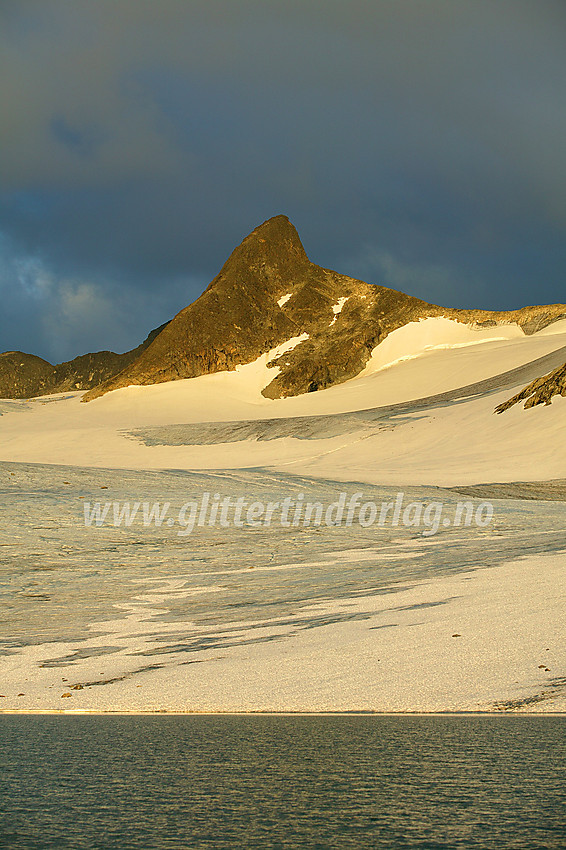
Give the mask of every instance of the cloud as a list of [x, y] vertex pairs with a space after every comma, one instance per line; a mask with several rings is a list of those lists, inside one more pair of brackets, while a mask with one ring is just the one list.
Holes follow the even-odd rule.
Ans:
[[472, 274], [447, 265], [428, 263], [407, 262], [385, 250], [367, 244], [357, 256], [350, 258], [349, 263], [353, 276], [419, 297], [430, 302], [449, 307], [461, 307], [467, 300], [465, 293], [482, 288], [482, 283]]
[[203, 288], [203, 282], [186, 277], [177, 279], [160, 291], [140, 292], [128, 281], [109, 283], [103, 280], [56, 276], [40, 257], [21, 257], [5, 239], [0, 241], [0, 302], [3, 306], [0, 316], [0, 338], [3, 342], [2, 350], [23, 350], [35, 353], [52, 362], [62, 362], [87, 351], [112, 350], [121, 352], [137, 346], [151, 330], [173, 316]]
[[[529, 300], [564, 301], [566, 170], [563, 151], [566, 134], [566, 8], [562, 0], [427, 0], [350, 0], [189, 0], [96, 0], [27, 0], [26, 4], [5, 0], [0, 7], [0, 59], [3, 150], [0, 165], [0, 227], [23, 264], [38, 257], [56, 280], [91, 286], [117, 308], [125, 295], [151, 313], [155, 298], [164, 306], [177, 304], [180, 280], [186, 281], [187, 302], [211, 279], [235, 244], [265, 218], [284, 211], [295, 222], [313, 260], [355, 275], [349, 265], [370, 246], [382, 256], [367, 273], [394, 275], [392, 262], [406, 269], [406, 288], [426, 298], [471, 306], [515, 307]], [[22, 287], [5, 295], [5, 306], [25, 329]], [[61, 327], [79, 319], [60, 311]], [[57, 315], [59, 288], [50, 294]]]

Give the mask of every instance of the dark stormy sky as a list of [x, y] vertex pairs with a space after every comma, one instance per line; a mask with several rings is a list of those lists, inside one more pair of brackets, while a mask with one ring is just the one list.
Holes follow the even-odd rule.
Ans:
[[0, 350], [22, 349], [56, 361], [101, 348], [126, 350], [200, 294], [236, 244], [266, 217], [285, 212], [296, 226], [312, 261], [449, 306], [500, 308], [566, 301], [566, 2], [559, 0], [154, 0], [0, 0]]

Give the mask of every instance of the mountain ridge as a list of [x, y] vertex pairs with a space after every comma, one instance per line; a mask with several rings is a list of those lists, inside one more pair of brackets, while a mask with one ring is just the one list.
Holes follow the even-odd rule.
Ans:
[[168, 323], [164, 324], [151, 331], [142, 343], [130, 351], [121, 354], [106, 350], [77, 356], [71, 360], [54, 365], [40, 357], [19, 351], [7, 351], [0, 354], [0, 398], [27, 398], [35, 396], [90, 389], [93, 385], [97, 385], [123, 370], [129, 363], [136, 359], [144, 348], [148, 346]]
[[[374, 348], [393, 331], [420, 318], [441, 317], [485, 327], [514, 321], [529, 335], [566, 316], [566, 305], [541, 305], [510, 311], [493, 311], [444, 308], [389, 288], [350, 277], [310, 262], [296, 229], [285, 215], [278, 215], [257, 226], [232, 252], [220, 270], [200, 296], [152, 334], [137, 348], [120, 356], [107, 351], [81, 357], [55, 367], [58, 384], [49, 378], [49, 364], [31, 355], [23, 355], [24, 372], [4, 354], [0, 356], [0, 396], [13, 397], [86, 388], [83, 401], [88, 402], [116, 389], [131, 385], [148, 385], [225, 371], [250, 362], [288, 340], [303, 336], [303, 341], [268, 364], [279, 367], [278, 375], [263, 390], [263, 396], [273, 399], [303, 394], [344, 382], [362, 372]], [[13, 371], [11, 390], [25, 395], [5, 395], [10, 390], [9, 369]], [[34, 365], [37, 373], [35, 384], [28, 373]]]

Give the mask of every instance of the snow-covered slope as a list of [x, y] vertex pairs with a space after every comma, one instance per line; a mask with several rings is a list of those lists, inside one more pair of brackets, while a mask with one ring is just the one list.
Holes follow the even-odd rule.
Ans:
[[[332, 478], [387, 482], [459, 484], [486, 481], [534, 480], [566, 476], [566, 451], [562, 444], [566, 399], [557, 399], [549, 408], [526, 411], [518, 408], [501, 417], [493, 414], [495, 406], [510, 396], [509, 384], [495, 381], [463, 399], [440, 399], [425, 409], [415, 401], [491, 379], [559, 351], [566, 343], [566, 321], [560, 321], [529, 337], [515, 324], [478, 328], [440, 317], [413, 322], [391, 333], [374, 351], [364, 371], [354, 379], [322, 391], [274, 401], [260, 394], [279, 369], [268, 365], [270, 361], [298, 345], [306, 336], [296, 337], [253, 362], [230, 371], [185, 380], [116, 390], [84, 406], [80, 393], [0, 403], [0, 460], [130, 468], [225, 468], [263, 465]], [[220, 442], [204, 445], [170, 443], [161, 430], [160, 445], [138, 439], [131, 431], [189, 423], [228, 423], [296, 417], [322, 417], [336, 415], [335, 435], [316, 434], [316, 421], [306, 440], [302, 419], [290, 425], [284, 438], [240, 439], [225, 428]], [[388, 411], [374, 427], [340, 419], [341, 414], [393, 405], [406, 406]], [[524, 377], [517, 375], [516, 387], [525, 386]], [[404, 403], [415, 402], [414, 412]]]

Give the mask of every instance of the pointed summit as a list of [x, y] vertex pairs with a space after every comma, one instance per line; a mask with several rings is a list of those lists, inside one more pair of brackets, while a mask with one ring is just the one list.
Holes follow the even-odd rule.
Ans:
[[289, 341], [296, 343], [271, 363], [279, 368], [271, 381], [262, 391], [265, 397], [278, 398], [322, 389], [355, 376], [363, 369], [372, 351], [392, 330], [427, 316], [452, 315], [462, 321], [498, 320], [511, 314], [484, 314], [446, 310], [413, 297], [381, 286], [371, 285], [316, 265], [309, 260], [296, 229], [285, 215], [277, 215], [258, 226], [233, 250], [218, 274], [199, 298], [179, 313], [125, 369], [87, 392], [82, 401], [88, 401], [115, 389], [132, 385], [154, 384], [234, 369]]
[[282, 255], [289, 254], [302, 261], [309, 261], [296, 229], [287, 216], [280, 214], [269, 219], [253, 230], [243, 241], [240, 247], [257, 244], [260, 251], [264, 245], [264, 250], [277, 253]]
[[177, 315], [134, 365], [89, 392], [83, 400], [88, 401], [112, 389], [133, 384], [149, 384], [191, 377], [235, 368], [239, 364], [249, 362], [297, 334], [297, 325], [291, 316], [279, 307], [279, 300], [290, 293], [288, 289], [303, 286], [312, 276], [312, 269], [318, 269], [308, 258], [296, 230], [286, 216], [278, 215], [266, 221], [254, 230], [233, 250], [220, 271], [200, 297]]
[[285, 215], [279, 215], [269, 219], [252, 231], [233, 251], [208, 289], [214, 288], [228, 281], [235, 283], [239, 281], [255, 288], [260, 288], [271, 295], [277, 294], [281, 288], [288, 286], [288, 282], [304, 275], [306, 270], [311, 265], [296, 229]]
[[303, 264], [309, 262], [297, 230], [285, 215], [279, 215], [269, 219], [249, 234], [240, 247], [253, 251], [284, 261], [289, 261]]
[[[373, 347], [395, 322], [398, 314], [404, 319], [426, 306], [418, 299], [368, 284], [320, 267], [309, 260], [296, 230], [285, 215], [277, 215], [255, 228], [233, 251], [203, 294], [174, 318], [137, 360], [113, 378], [88, 392], [83, 400], [88, 401], [120, 387], [158, 383], [234, 369], [238, 365], [248, 363], [288, 341], [302, 339], [276, 363], [280, 371], [262, 393], [272, 398], [320, 389], [353, 376], [363, 368]], [[392, 315], [392, 322], [384, 318], [386, 314]]]

